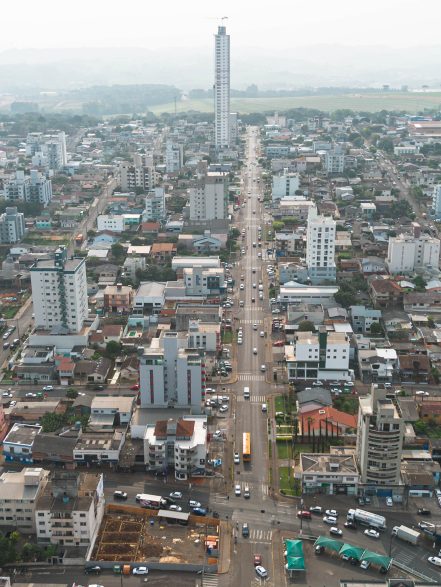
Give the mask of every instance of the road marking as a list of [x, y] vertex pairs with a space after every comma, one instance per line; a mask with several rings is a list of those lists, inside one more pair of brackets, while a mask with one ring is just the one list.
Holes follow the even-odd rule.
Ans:
[[218, 587], [219, 581], [218, 575], [209, 573], [205, 573], [203, 576], [203, 583], [204, 587]]
[[260, 396], [252, 395], [249, 400], [245, 400], [243, 396], [237, 396], [237, 397], [236, 401], [240, 402], [257, 403], [266, 403], [267, 399], [264, 395]]
[[238, 376], [238, 380], [241, 381], [264, 381], [266, 376], [262, 375], [252, 374], [243, 373], [239, 373]]
[[247, 319], [241, 319], [239, 320], [240, 324], [263, 324], [263, 320], [255, 319], [257, 320]]
[[261, 543], [271, 543], [272, 537], [272, 530], [251, 529], [250, 536], [250, 542]]

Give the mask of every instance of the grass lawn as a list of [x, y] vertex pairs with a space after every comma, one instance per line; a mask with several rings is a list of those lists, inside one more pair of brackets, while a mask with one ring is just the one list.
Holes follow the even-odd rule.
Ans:
[[285, 495], [289, 495], [293, 496], [300, 495], [298, 484], [298, 481], [293, 478], [293, 471], [288, 468], [284, 466], [279, 468], [279, 485], [280, 489]]
[[224, 330], [222, 336], [222, 343], [225, 344], [231, 344], [233, 341], [233, 334], [231, 330]]
[[359, 405], [358, 397], [350, 395], [342, 395], [335, 398], [333, 404], [335, 408], [343, 412], [353, 415], [358, 413], [358, 409]]
[[289, 395], [283, 396], [285, 395], [279, 395], [275, 397], [275, 412], [279, 412], [290, 413], [295, 412], [295, 403]]
[[[349, 109], [361, 111], [375, 112], [383, 110], [405, 110], [409, 112], [416, 112], [428, 108], [438, 108], [441, 102], [441, 93], [437, 92], [424, 93], [404, 92], [396, 92], [360, 93], [348, 93], [348, 94], [286, 97], [258, 98], [231, 98], [231, 112], [248, 113], [271, 111], [282, 111], [287, 109], [304, 107], [309, 108], [315, 108], [326, 112], [330, 112], [340, 109]], [[213, 99], [200, 99], [198, 100], [189, 100], [153, 106], [149, 110], [158, 115], [164, 112], [174, 113], [176, 107], [177, 114], [192, 110], [203, 112], [213, 112]]]
[[277, 455], [278, 459], [288, 459], [293, 457], [293, 455], [292, 446], [290, 442], [282, 441], [277, 441]]
[[10, 305], [8, 306], [3, 306], [2, 311], [3, 317], [6, 319], [10, 319], [14, 318], [21, 306], [19, 305]]

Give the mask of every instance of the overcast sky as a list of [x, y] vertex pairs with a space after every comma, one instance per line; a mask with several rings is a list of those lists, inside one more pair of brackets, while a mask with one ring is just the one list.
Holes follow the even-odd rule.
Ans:
[[228, 0], [216, 3], [205, 0], [167, 0], [162, 2], [155, 0], [76, 0], [70, 3], [57, 0], [45, 0], [18, 2], [2, 0], [0, 10], [2, 25], [0, 40], [0, 49], [92, 47], [145, 47], [151, 49], [174, 46], [180, 47], [211, 46], [211, 37], [221, 17], [228, 16], [227, 27], [232, 37], [232, 47], [286, 48], [301, 45], [329, 43], [353, 45], [372, 45], [407, 46], [440, 44], [441, 0], [313, 0], [306, 2], [302, 0]]

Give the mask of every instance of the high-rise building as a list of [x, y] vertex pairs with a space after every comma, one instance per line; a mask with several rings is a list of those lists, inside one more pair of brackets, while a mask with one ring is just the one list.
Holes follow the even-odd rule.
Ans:
[[180, 336], [177, 332], [168, 331], [162, 333], [159, 339], [153, 339], [150, 348], [145, 349], [143, 354], [140, 358], [140, 397], [141, 407], [164, 407], [171, 406], [192, 408], [192, 413], [200, 413], [205, 387], [205, 352], [186, 349], [187, 339], [185, 335]]
[[387, 394], [387, 389], [377, 384], [372, 384], [370, 395], [359, 397], [358, 426], [356, 452], [356, 456], [361, 476], [361, 482], [365, 484], [386, 485], [396, 485], [400, 483], [400, 469], [405, 423], [395, 400]]
[[338, 146], [332, 150], [326, 151], [324, 159], [324, 164], [326, 172], [329, 174], [343, 173], [345, 165], [345, 155], [342, 149]]
[[172, 142], [169, 139], [166, 143], [165, 159], [166, 171], [168, 173], [173, 173], [179, 171], [183, 165], [183, 145]]
[[56, 250], [54, 260], [40, 260], [35, 263], [30, 270], [35, 321], [36, 328], [39, 328], [52, 331], [61, 328], [65, 329], [72, 333], [77, 333], [81, 331], [84, 321], [88, 315], [88, 303], [85, 258], [67, 258], [67, 250], [64, 246]]
[[190, 188], [189, 192], [190, 208], [190, 220], [198, 221], [223, 220], [227, 218], [228, 211], [227, 207], [228, 199], [228, 177], [226, 173], [222, 172], [207, 172], [207, 174], [201, 177], [194, 186]]
[[317, 210], [315, 207], [310, 209], [307, 224], [307, 237], [306, 260], [308, 271], [308, 276], [313, 284], [319, 284], [328, 281], [336, 281], [335, 248], [336, 222], [332, 218], [321, 215], [317, 215]]
[[55, 170], [62, 168], [67, 162], [66, 135], [61, 131], [53, 135], [44, 135], [38, 132], [28, 134], [26, 140], [26, 155], [33, 157], [34, 165], [38, 161], [43, 165]]
[[45, 207], [49, 204], [52, 198], [52, 187], [51, 180], [46, 178], [43, 174], [36, 170], [31, 170], [30, 175], [28, 177], [22, 169], [15, 172], [15, 177], [10, 179], [5, 182], [4, 191], [5, 200], [13, 202], [21, 201], [41, 204]]
[[300, 182], [299, 174], [290, 172], [285, 168], [282, 173], [273, 176], [272, 185], [272, 199], [273, 201], [282, 199], [289, 196], [293, 196], [299, 188]]
[[218, 32], [215, 36], [215, 71], [214, 94], [215, 124], [215, 143], [217, 148], [229, 147], [230, 141], [230, 36], [226, 34], [226, 26], [218, 26]]
[[153, 166], [126, 162], [122, 162], [120, 165], [120, 176], [121, 190], [124, 192], [136, 191], [136, 188], [140, 188], [145, 192], [152, 190], [155, 186], [157, 182], [157, 175]]
[[4, 213], [0, 215], [0, 241], [2, 244], [13, 243], [17, 243], [23, 238], [25, 230], [25, 221], [23, 213], [19, 213], [16, 207], [7, 207]]
[[412, 273], [417, 269], [432, 269], [438, 272], [440, 252], [440, 240], [426, 234], [421, 234], [421, 229], [419, 223], [413, 223], [413, 234], [401, 234], [395, 237], [389, 237], [388, 253], [386, 261], [391, 274], [401, 273]]
[[143, 213], [143, 222], [152, 221], [163, 221], [166, 215], [165, 197], [165, 193], [164, 188], [160, 187], [155, 187], [153, 190], [149, 191], [145, 198], [145, 207]]
[[432, 205], [432, 212], [435, 219], [441, 219], [441, 184], [440, 184], [433, 186]]

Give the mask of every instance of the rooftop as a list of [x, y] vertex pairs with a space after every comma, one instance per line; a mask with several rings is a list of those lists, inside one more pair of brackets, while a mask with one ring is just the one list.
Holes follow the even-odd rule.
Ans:
[[354, 456], [353, 454], [347, 455], [329, 454], [301, 453], [300, 458], [301, 469], [303, 473], [313, 474], [316, 473], [322, 474], [327, 473], [358, 476], [358, 471]]
[[10, 444], [14, 444], [28, 446], [32, 446], [34, 440], [37, 434], [41, 433], [42, 427], [38, 425], [22, 424], [17, 423], [13, 425], [3, 442]]

